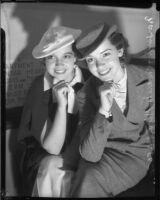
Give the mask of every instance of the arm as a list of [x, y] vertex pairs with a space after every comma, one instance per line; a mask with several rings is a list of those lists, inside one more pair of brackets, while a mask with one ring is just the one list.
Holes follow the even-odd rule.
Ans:
[[45, 149], [51, 154], [53, 154], [58, 155], [60, 152], [64, 143], [65, 138], [66, 134], [67, 116], [67, 97], [68, 89], [64, 81], [61, 81], [54, 86], [53, 91], [56, 96], [58, 104], [54, 120], [53, 122], [48, 118], [44, 126], [41, 136], [41, 143], [44, 149]]
[[30, 135], [30, 128], [31, 114], [31, 110], [30, 106], [27, 101], [26, 101], [25, 105], [24, 105], [21, 118], [20, 123], [20, 125], [18, 131], [18, 136], [17, 138], [18, 142], [23, 143], [23, 139], [28, 136]]
[[105, 148], [108, 136], [110, 133], [110, 123], [104, 116], [99, 113], [97, 113], [95, 117], [92, 121], [90, 120], [88, 120], [82, 119], [82, 123], [80, 127], [81, 132], [80, 130], [81, 139], [80, 148], [79, 148], [81, 156], [85, 159], [92, 162], [96, 162], [100, 160], [102, 156], [104, 149]]
[[50, 154], [53, 154], [58, 155], [60, 152], [64, 143], [65, 139], [67, 116], [66, 112], [66, 108], [62, 108], [58, 107], [56, 111], [55, 119], [52, 123], [49, 117], [45, 123], [44, 127], [42, 131], [41, 137], [41, 141], [43, 148], [47, 150]]
[[[74, 122], [76, 121], [72, 119], [75, 117], [75, 112], [78, 112], [75, 108], [76, 102], [75, 94], [72, 88], [69, 87], [69, 86], [62, 82], [62, 83], [59, 82], [56, 86], [56, 90], [54, 87], [54, 92], [56, 96], [58, 104], [54, 120], [55, 121], [51, 122], [50, 118], [48, 118], [43, 129], [41, 136], [41, 141], [42, 145], [49, 153], [58, 155], [62, 150], [62, 147], [67, 144], [72, 136], [72, 134], [71, 133], [75, 130], [70, 130], [70, 126], [74, 128], [70, 122]], [[65, 97], [64, 92], [68, 92], [66, 96]], [[68, 113], [67, 115], [67, 111], [68, 109]]]
[[[96, 162], [100, 160], [107, 142], [108, 135], [110, 134], [110, 123], [108, 118], [107, 118], [98, 111], [100, 110], [96, 111], [92, 103], [90, 98], [87, 98], [87, 94], [85, 98], [83, 98], [79, 97], [79, 102], [81, 106], [82, 112], [81, 110], [80, 123], [81, 123], [79, 128], [80, 132], [80, 137], [81, 139], [79, 149], [81, 156], [88, 161], [92, 162]], [[95, 98], [93, 97], [92, 97], [93, 100]], [[98, 107], [100, 108], [101, 106]]]
[[30, 131], [30, 127], [32, 118], [31, 119], [32, 108], [34, 107], [35, 101], [38, 92], [39, 95], [39, 85], [41, 81], [41, 77], [37, 77], [33, 82], [30, 87], [27, 93], [26, 99], [25, 100], [23, 109], [22, 113], [19, 127], [18, 132], [18, 138], [17, 138], [19, 142], [23, 143], [23, 139], [28, 136], [31, 135]]

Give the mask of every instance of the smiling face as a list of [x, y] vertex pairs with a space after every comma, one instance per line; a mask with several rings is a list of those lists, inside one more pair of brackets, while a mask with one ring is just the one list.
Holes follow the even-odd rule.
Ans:
[[49, 74], [50, 75], [55, 78], [59, 81], [61, 80], [65, 80], [67, 82], [71, 81], [74, 75], [74, 64], [76, 60], [76, 59], [72, 50], [72, 45], [69, 45], [65, 47], [58, 50], [51, 55], [45, 58], [45, 61], [46, 69]]
[[108, 39], [109, 38], [105, 38], [101, 44], [88, 56], [86, 58], [89, 70], [91, 73], [102, 81], [104, 82], [108, 81], [112, 81], [117, 82], [123, 77], [124, 73], [122, 68], [120, 62], [119, 58], [123, 56], [123, 48], [122, 48], [119, 50], [113, 45], [111, 43]]

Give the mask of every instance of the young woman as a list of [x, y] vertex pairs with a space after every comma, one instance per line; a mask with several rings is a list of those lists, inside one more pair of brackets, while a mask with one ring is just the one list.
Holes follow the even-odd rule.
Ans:
[[[62, 158], [55, 155], [60, 155], [70, 143], [75, 132], [78, 121], [78, 107], [76, 93], [80, 88], [83, 81], [81, 70], [79, 68], [76, 64], [76, 58], [72, 48], [72, 45], [81, 32], [82, 31], [62, 26], [58, 26], [56, 27], [52, 27], [45, 32], [40, 42], [33, 50], [33, 57], [37, 59], [43, 59], [46, 69], [45, 74], [38, 76], [34, 81], [28, 93], [25, 104], [20, 125], [18, 139], [24, 146], [24, 152], [22, 162], [22, 172], [24, 177], [25, 187], [28, 188], [28, 192], [24, 195], [31, 195], [33, 190], [33, 184], [34, 186], [34, 195], [41, 196], [60, 196], [60, 188], [63, 172], [57, 168], [57, 172], [54, 168], [55, 166], [60, 167], [62, 166]], [[57, 182], [53, 184], [52, 176], [56, 181], [56, 176], [58, 177]], [[38, 169], [40, 169], [40, 171], [37, 176]], [[40, 174], [43, 169], [44, 174]], [[61, 174], [61, 178], [57, 175]]]
[[125, 62], [126, 52], [128, 45], [122, 34], [118, 32], [116, 26], [111, 27], [105, 24], [99, 24], [91, 28], [82, 34], [75, 44], [81, 55], [81, 59], [87, 62], [88, 68], [92, 75], [79, 93], [79, 105], [81, 105], [79, 134], [80, 140], [79, 150], [82, 157], [74, 180], [70, 196], [73, 197], [112, 197], [136, 185], [146, 175], [152, 160], [152, 153], [154, 149], [154, 81], [149, 74], [154, 75], [154, 72], [148, 72], [140, 68], [133, 65], [129, 65]]

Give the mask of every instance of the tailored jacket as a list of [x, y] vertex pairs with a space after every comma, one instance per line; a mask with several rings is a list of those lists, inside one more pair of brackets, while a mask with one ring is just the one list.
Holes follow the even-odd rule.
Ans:
[[[20, 124], [18, 138], [19, 141], [23, 141], [23, 139], [27, 137], [32, 136], [38, 141], [40, 142], [40, 138], [41, 132], [45, 123], [46, 119], [49, 117], [53, 120], [55, 114], [57, 104], [56, 106], [52, 102], [52, 93], [51, 89], [44, 91], [43, 90], [44, 85], [43, 80], [44, 75], [39, 75], [33, 82], [27, 96], [24, 106]], [[82, 85], [81, 86], [81, 82], [79, 85], [77, 84], [73, 87], [76, 93], [79, 90]], [[68, 117], [69, 121], [71, 118], [71, 121], [75, 119], [75, 115], [69, 114], [68, 113]], [[72, 123], [67, 126], [73, 128], [72, 125], [75, 123]]]
[[[84, 191], [80, 189], [85, 187], [85, 183], [93, 185], [93, 192], [98, 191], [98, 187], [93, 184], [95, 183], [88, 183], [91, 177], [96, 176], [99, 181], [105, 188], [103, 188], [106, 192], [110, 187], [110, 192], [115, 195], [137, 184], [146, 174], [152, 160], [152, 153], [154, 150], [154, 99], [154, 70], [152, 80], [146, 70], [134, 65], [126, 65], [127, 77], [127, 106], [126, 113], [122, 113], [118, 105], [114, 99], [111, 109], [113, 119], [107, 118], [98, 112], [98, 109], [100, 105], [100, 98], [97, 90], [102, 83], [98, 78], [91, 76], [79, 93], [80, 116], [79, 129], [79, 136], [80, 140], [79, 149], [82, 158], [86, 163], [82, 161], [83, 164], [82, 171], [78, 172], [80, 177], [89, 164], [89, 169], [84, 177], [83, 182], [81, 187], [80, 181], [77, 185], [79, 191]], [[97, 175], [97, 169], [104, 179]], [[105, 180], [107, 182], [105, 186], [103, 182]]]
[[[34, 181], [38, 170], [39, 165], [41, 161], [45, 156], [50, 155], [41, 145], [40, 137], [45, 123], [48, 117], [53, 121], [54, 119], [57, 107], [57, 103], [53, 103], [52, 97], [52, 93], [51, 89], [44, 91], [44, 75], [39, 75], [33, 82], [29, 90], [24, 106], [20, 124], [18, 136], [18, 141], [24, 145], [24, 151], [21, 160], [21, 164], [20, 164], [22, 175], [24, 175], [24, 182], [26, 182], [26, 187], [28, 187], [28, 194], [29, 196], [33, 188]], [[67, 113], [67, 129], [65, 141], [63, 146], [61, 152], [63, 152], [67, 145], [71, 142], [72, 138], [75, 133], [78, 122], [78, 114], [71, 114]], [[77, 92], [80, 88], [82, 86], [81, 83], [77, 83], [73, 88]]]
[[[128, 112], [126, 118], [133, 126], [139, 123], [148, 123], [150, 116], [152, 120], [151, 126], [154, 126], [155, 122], [154, 113], [154, 102], [155, 98], [154, 91], [154, 80], [150, 80], [147, 74], [144, 70], [137, 67], [138, 66], [130, 65], [126, 66], [127, 74], [127, 84]], [[90, 121], [97, 123], [96, 128], [98, 129], [98, 123], [100, 123], [99, 125], [104, 125], [105, 123], [110, 124], [105, 117], [97, 112], [100, 104], [100, 100], [98, 92], [98, 88], [102, 83], [97, 78], [92, 76], [86, 83], [85, 85], [79, 93], [79, 98], [78, 96], [81, 111], [80, 116], [81, 116], [80, 121], [82, 127], [86, 125], [86, 129], [81, 128], [81, 132], [80, 136], [82, 141], [86, 137], [91, 138], [88, 135], [92, 136], [93, 132], [88, 134], [90, 127], [91, 126], [87, 127]], [[82, 156], [87, 157], [93, 162], [100, 159], [100, 152], [90, 148], [88, 143], [82, 143], [80, 149]], [[116, 110], [114, 108], [118, 106], [114, 99], [111, 110], [113, 114], [114, 119], [116, 126], [120, 128], [122, 124], [123, 120], [122, 116], [116, 115]], [[104, 151], [101, 149], [107, 146], [106, 141], [102, 136], [101, 138], [101, 142], [99, 141], [103, 146], [99, 145], [102, 152]], [[134, 135], [126, 136], [130, 139], [136, 140], [138, 136]], [[149, 102], [149, 92], [150, 88], [152, 91], [152, 100], [153, 101]], [[154, 145], [154, 132], [150, 133], [150, 135]], [[147, 84], [152, 81], [152, 88]], [[109, 134], [107, 134], [105, 139], [109, 138]], [[98, 137], [98, 133], [93, 136]], [[123, 126], [127, 125], [124, 122]], [[99, 131], [104, 131], [106, 130], [96, 130]], [[125, 136], [124, 137], [125, 140]]]

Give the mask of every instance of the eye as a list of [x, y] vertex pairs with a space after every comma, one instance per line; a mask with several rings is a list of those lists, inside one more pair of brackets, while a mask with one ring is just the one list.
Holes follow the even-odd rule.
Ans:
[[66, 54], [62, 57], [67, 60], [73, 59], [74, 55], [73, 57], [73, 54]]
[[56, 60], [55, 56], [51, 55], [46, 58], [46, 59], [50, 61], [55, 62]]
[[103, 58], [105, 58], [111, 55], [111, 53], [109, 52], [105, 52], [102, 54]]
[[86, 58], [86, 62], [89, 64], [94, 64], [95, 63], [95, 59], [91, 57], [87, 57], [89, 58]]

